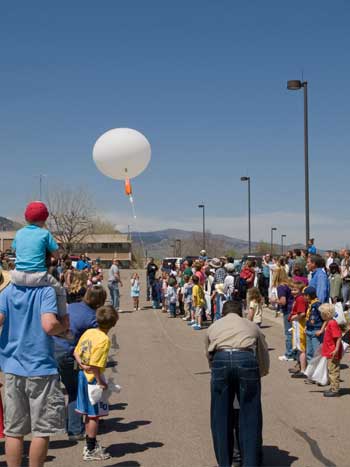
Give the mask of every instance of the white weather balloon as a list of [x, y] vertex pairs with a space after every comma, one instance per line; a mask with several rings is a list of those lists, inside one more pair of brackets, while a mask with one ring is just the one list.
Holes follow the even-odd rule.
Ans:
[[144, 171], [150, 162], [151, 154], [151, 149], [150, 144], [144, 135], [135, 130], [127, 128], [110, 129], [100, 136], [96, 142], [93, 149], [93, 159], [98, 169], [105, 175], [114, 179], [121, 180], [135, 177]]

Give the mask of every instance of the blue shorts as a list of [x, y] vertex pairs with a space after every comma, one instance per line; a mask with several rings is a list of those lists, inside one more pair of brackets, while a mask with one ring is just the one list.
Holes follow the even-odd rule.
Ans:
[[98, 403], [94, 405], [90, 403], [88, 395], [88, 385], [91, 384], [96, 385], [97, 383], [95, 379], [89, 384], [84, 373], [81, 369], [78, 376], [78, 392], [77, 399], [76, 412], [87, 416], [93, 418], [97, 418], [108, 415], [109, 408], [108, 403], [102, 400]]

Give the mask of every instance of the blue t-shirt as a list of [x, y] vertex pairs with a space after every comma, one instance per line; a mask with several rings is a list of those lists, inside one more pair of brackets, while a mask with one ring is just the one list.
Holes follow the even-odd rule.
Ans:
[[57, 314], [57, 307], [55, 291], [52, 287], [24, 287], [11, 284], [0, 294], [0, 313], [6, 315], [0, 339], [0, 365], [3, 372], [25, 377], [44, 376], [57, 374], [57, 365], [54, 356], [54, 343], [52, 337], [46, 334], [42, 327], [41, 320], [41, 315], [45, 313]]
[[58, 250], [58, 245], [49, 231], [45, 229], [32, 224], [30, 224], [17, 231], [15, 238], [12, 243], [12, 247], [16, 252], [16, 268], [18, 271], [37, 272], [43, 272], [47, 270], [46, 261], [46, 256], [47, 252], [52, 252]]
[[76, 269], [79, 270], [90, 269], [91, 267], [91, 265], [86, 261], [84, 261], [80, 259], [77, 263], [76, 265]]
[[58, 337], [54, 337], [55, 345], [55, 350], [57, 354], [61, 353], [68, 354], [72, 354], [82, 334], [88, 329], [93, 328], [97, 328], [96, 311], [88, 306], [85, 302], [81, 302], [73, 303], [69, 304], [67, 312], [69, 316], [70, 330], [75, 339], [71, 342], [66, 340]]

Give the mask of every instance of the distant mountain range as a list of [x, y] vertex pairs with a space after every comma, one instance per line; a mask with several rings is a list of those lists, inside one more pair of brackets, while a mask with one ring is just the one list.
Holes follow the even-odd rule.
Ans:
[[7, 231], [16, 230], [22, 227], [22, 225], [18, 223], [7, 218], [3, 217], [0, 216], [0, 231]]
[[[177, 229], [167, 229], [153, 232], [132, 232], [132, 239], [135, 247], [140, 247], [141, 238], [148, 256], [152, 256], [159, 259], [169, 256], [175, 256], [198, 255], [202, 247], [202, 232], [189, 231]], [[210, 256], [224, 255], [229, 253], [241, 256], [242, 255], [248, 253], [248, 242], [245, 240], [229, 237], [225, 235], [206, 233], [206, 247], [207, 251]], [[270, 250], [270, 244], [265, 242], [252, 242], [252, 252], [259, 254], [264, 254]], [[302, 248], [302, 245], [287, 245], [283, 248], [285, 253], [287, 249], [298, 248]], [[274, 244], [273, 249], [276, 254], [281, 254], [281, 246]]]

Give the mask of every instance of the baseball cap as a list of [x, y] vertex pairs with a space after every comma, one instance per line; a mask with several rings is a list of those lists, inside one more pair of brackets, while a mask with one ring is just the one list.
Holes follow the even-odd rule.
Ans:
[[47, 219], [49, 215], [48, 209], [44, 203], [39, 201], [35, 201], [28, 204], [25, 211], [25, 218], [27, 222], [45, 222]]

